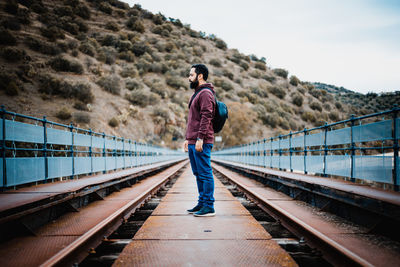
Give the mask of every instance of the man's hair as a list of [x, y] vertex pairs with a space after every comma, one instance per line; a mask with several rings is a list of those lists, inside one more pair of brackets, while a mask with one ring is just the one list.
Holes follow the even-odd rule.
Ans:
[[208, 68], [203, 64], [196, 64], [192, 65], [192, 68], [195, 68], [195, 72], [198, 76], [198, 74], [202, 74], [203, 75], [203, 79], [206, 81], [208, 77], [208, 72], [209, 74]]

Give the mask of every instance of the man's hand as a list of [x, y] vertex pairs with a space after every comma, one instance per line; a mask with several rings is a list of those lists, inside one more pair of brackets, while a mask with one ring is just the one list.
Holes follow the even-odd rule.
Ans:
[[197, 139], [195, 146], [195, 150], [198, 152], [202, 152], [203, 150], [203, 141], [204, 140], [200, 139], [198, 141]]
[[185, 150], [183, 151], [188, 152], [188, 140], [185, 140], [184, 145], [183, 143], [184, 149]]

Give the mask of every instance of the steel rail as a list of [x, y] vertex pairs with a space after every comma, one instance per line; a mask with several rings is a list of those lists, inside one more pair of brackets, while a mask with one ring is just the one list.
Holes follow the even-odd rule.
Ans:
[[127, 219], [131, 213], [132, 213], [149, 198], [153, 195], [186, 165], [187, 161], [175, 165], [176, 169], [163, 179], [152, 187], [145, 191], [140, 195], [123, 206], [77, 239], [39, 266], [70, 266], [84, 259], [88, 255], [90, 247], [95, 247], [95, 245], [100, 243], [103, 238], [118, 228], [121, 220]]
[[230, 177], [214, 166], [214, 170], [221, 175], [233, 183], [251, 200], [260, 206], [260, 208], [282, 223], [288, 229], [299, 236], [303, 236], [312, 246], [324, 252], [324, 255], [329, 261], [337, 266], [375, 266], [359, 256], [321, 232], [291, 214], [271, 201], [266, 200], [260, 196], [257, 192], [254, 192], [243, 184]]

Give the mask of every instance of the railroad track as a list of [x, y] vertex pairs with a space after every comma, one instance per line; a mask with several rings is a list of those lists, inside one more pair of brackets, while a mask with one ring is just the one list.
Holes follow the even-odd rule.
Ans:
[[[303, 240], [305, 240], [310, 247], [315, 248], [322, 252], [324, 258], [330, 263], [336, 266], [384, 266], [386, 263], [377, 261], [375, 257], [383, 256], [378, 254], [382, 249], [376, 251], [372, 248], [368, 248], [368, 244], [364, 244], [367, 253], [362, 256], [354, 252], [355, 246], [355, 238], [334, 240], [332, 236], [331, 228], [316, 227], [317, 223], [312, 219], [308, 220], [294, 214], [292, 209], [284, 209], [285, 205], [282, 206], [277, 204], [276, 195], [267, 198], [261, 191], [259, 187], [248, 183], [250, 179], [217, 164], [213, 164], [214, 172], [226, 179], [232, 184], [250, 200], [256, 204], [264, 211], [271, 216], [291, 232]], [[382, 258], [396, 257], [395, 253], [389, 252]], [[398, 264], [399, 254], [396, 258], [388, 260]], [[364, 241], [360, 239], [360, 244]], [[283, 199], [287, 202], [288, 199]]]
[[[124, 188], [92, 203], [78, 211], [62, 216], [52, 224], [46, 225], [35, 231], [35, 236], [28, 235], [3, 242], [0, 248], [3, 263], [2, 266], [71, 266], [82, 261], [92, 251], [108, 236], [120, 226], [133, 213], [160, 190], [169, 180], [180, 174], [189, 162], [185, 160], [139, 182], [131, 187]], [[53, 248], [46, 247], [38, 248], [45, 245], [43, 239], [51, 237], [51, 241]], [[92, 224], [88, 227], [77, 230], [82, 225], [80, 220], [85, 221]], [[20, 251], [27, 251], [26, 255], [26, 259], [21, 259]], [[71, 233], [70, 231], [79, 231], [83, 234]], [[71, 240], [70, 242], [65, 242], [65, 238]], [[57, 251], [54, 247], [62, 248]], [[93, 214], [93, 218], [89, 217]], [[88, 209], [87, 213], [84, 212]]]

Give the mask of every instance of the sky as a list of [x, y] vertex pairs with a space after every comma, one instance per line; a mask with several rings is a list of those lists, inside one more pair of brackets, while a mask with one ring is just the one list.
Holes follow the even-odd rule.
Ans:
[[216, 35], [227, 43], [229, 48], [235, 48], [247, 55], [254, 54], [260, 58], [265, 57], [268, 66], [272, 68], [283, 68], [289, 71], [289, 75], [296, 75], [301, 81], [320, 82], [340, 86], [360, 93], [377, 92], [375, 93], [400, 91], [400, 0], [235, 0], [209, 0], [195, 1], [173, 0], [152, 0], [132, 1], [124, 0], [131, 6], [137, 3], [154, 14], [160, 12], [167, 17], [179, 18], [184, 24], [190, 24], [192, 29]]

